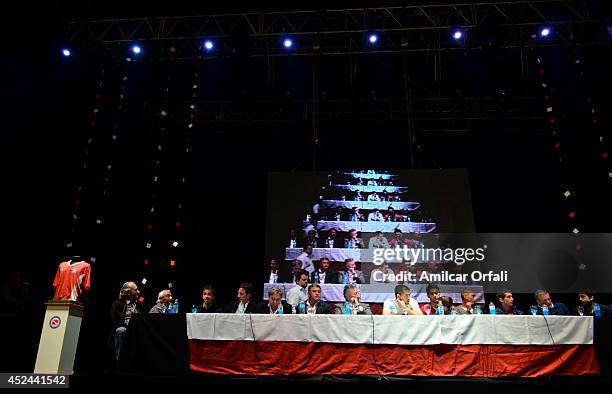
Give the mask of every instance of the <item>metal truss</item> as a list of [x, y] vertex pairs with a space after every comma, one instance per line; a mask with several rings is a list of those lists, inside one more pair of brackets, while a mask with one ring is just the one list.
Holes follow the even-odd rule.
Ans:
[[[602, 3], [583, 0], [542, 0], [522, 1], [505, 1], [457, 2], [443, 4], [426, 4], [391, 7], [304, 11], [202, 15], [73, 21], [66, 26], [67, 40], [77, 46], [88, 46], [97, 43], [117, 53], [131, 42], [154, 42], [159, 43], [149, 55], [158, 58], [193, 58], [204, 37], [214, 39], [217, 45], [211, 56], [266, 56], [355, 54], [362, 53], [428, 51], [545, 46], [568, 46], [611, 42], [606, 30], [606, 9], [597, 9], [595, 4]], [[543, 23], [553, 27], [553, 37], [543, 41], [536, 33]], [[295, 48], [287, 52], [279, 43], [288, 34], [297, 42]], [[368, 44], [367, 36], [373, 32], [380, 36], [376, 46]], [[454, 40], [451, 34], [452, 29], [463, 29], [464, 35], [461, 40]]]

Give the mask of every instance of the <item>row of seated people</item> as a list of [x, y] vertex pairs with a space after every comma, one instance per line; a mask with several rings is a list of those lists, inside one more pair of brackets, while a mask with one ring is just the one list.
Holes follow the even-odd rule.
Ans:
[[[367, 243], [362, 238], [359, 231], [351, 228], [348, 232], [348, 237], [343, 239], [339, 237], [337, 229], [331, 229], [327, 237], [322, 241], [318, 236], [316, 230], [312, 229], [308, 231], [307, 235], [302, 244], [305, 253], [306, 247], [319, 248], [394, 248], [397, 246], [402, 247], [405, 245], [410, 248], [415, 248], [422, 247], [423, 243], [419, 239], [420, 235], [414, 234], [408, 235], [403, 233], [401, 229], [396, 228], [393, 234], [388, 238], [380, 231], [376, 231], [375, 235], [370, 238]], [[291, 242], [291, 246], [297, 246], [297, 242]]]
[[[346, 302], [336, 303], [332, 306], [321, 299], [321, 286], [315, 283], [308, 285], [308, 272], [302, 271], [296, 282], [296, 286], [287, 292], [286, 301], [282, 301], [282, 290], [274, 286], [268, 292], [269, 300], [262, 303], [256, 303], [253, 296], [254, 288], [250, 283], [243, 283], [239, 286], [236, 299], [223, 308], [216, 304], [213, 286], [205, 286], [202, 291], [202, 304], [197, 306], [192, 312], [199, 313], [221, 313], [240, 314], [249, 313], [272, 314], [346, 314], [371, 315], [372, 311], [369, 304], [361, 302], [359, 287], [354, 283], [345, 285], [343, 294]], [[420, 305], [411, 295], [410, 287], [403, 285], [397, 285], [394, 292], [396, 297], [384, 301], [382, 315], [426, 315], [454, 313], [459, 314], [477, 314], [479, 305], [475, 301], [477, 294], [468, 289], [461, 290], [461, 304], [455, 307], [451, 298], [443, 296], [437, 284], [429, 284], [426, 290], [430, 302]], [[125, 282], [121, 289], [118, 300], [113, 302], [110, 312], [113, 343], [117, 360], [120, 355], [128, 325], [133, 315], [147, 311], [139, 301], [140, 292], [135, 282]], [[578, 293], [578, 304], [574, 311], [575, 315], [594, 316], [612, 316], [612, 308], [595, 303], [593, 293], [584, 289]], [[542, 314], [545, 307], [550, 315], [571, 315], [569, 309], [560, 302], [553, 303], [549, 293], [544, 290], [535, 291], [537, 307], [535, 314]], [[514, 305], [513, 293], [509, 290], [502, 290], [496, 294], [496, 315], [523, 315], [522, 311]], [[148, 313], [165, 314], [169, 312], [173, 294], [166, 288], [160, 292], [156, 303]]]

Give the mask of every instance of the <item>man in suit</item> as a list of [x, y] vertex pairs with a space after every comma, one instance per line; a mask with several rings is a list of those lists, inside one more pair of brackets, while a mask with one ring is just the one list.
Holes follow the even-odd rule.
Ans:
[[[348, 301], [348, 306], [350, 314], [368, 315], [372, 315], [372, 313], [369, 305], [365, 303], [360, 303], [360, 295], [359, 290], [356, 284], [349, 284], [344, 287], [344, 296], [347, 303]], [[346, 312], [344, 303], [337, 303], [334, 307], [334, 314], [345, 314]]]
[[256, 306], [254, 302], [252, 302], [253, 288], [252, 284], [248, 283], [242, 283], [239, 288], [237, 294], [237, 300], [227, 305], [223, 313], [233, 313], [240, 314], [251, 313], [255, 313]]
[[223, 311], [221, 307], [217, 306], [214, 301], [215, 297], [213, 287], [210, 285], [206, 285], [202, 290], [202, 304], [197, 306], [197, 313], [222, 313]]
[[261, 314], [292, 314], [293, 310], [292, 306], [286, 302], [282, 300], [282, 290], [277, 287], [272, 287], [268, 292], [269, 298], [268, 302], [264, 302], [256, 306], [256, 313]]
[[353, 258], [348, 258], [345, 260], [346, 264], [346, 270], [338, 272], [338, 283], [350, 284], [352, 283], [365, 284], [365, 279], [362, 271], [356, 269], [356, 263]]
[[313, 272], [310, 276], [310, 283], [324, 283], [326, 284], [331, 283], [337, 283], [337, 273], [332, 272], [330, 269], [330, 260], [326, 257], [322, 257], [319, 263], [319, 268]]
[[[325, 302], [321, 300], [321, 288], [318, 284], [314, 283], [308, 287], [308, 299], [306, 303], [306, 314], [332, 314], [332, 310], [330, 306]], [[298, 309], [297, 314], [301, 313]]]

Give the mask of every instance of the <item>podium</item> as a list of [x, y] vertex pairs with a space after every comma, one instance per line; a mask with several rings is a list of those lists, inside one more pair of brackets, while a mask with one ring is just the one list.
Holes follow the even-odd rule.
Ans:
[[73, 368], [83, 314], [83, 305], [70, 301], [63, 301], [51, 300], [45, 304], [47, 307], [43, 324], [41, 337], [34, 372], [40, 374], [61, 374], [70, 375], [74, 373]]

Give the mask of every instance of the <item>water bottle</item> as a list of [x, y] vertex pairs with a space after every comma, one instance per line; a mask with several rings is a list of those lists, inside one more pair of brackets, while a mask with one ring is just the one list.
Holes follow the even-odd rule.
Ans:
[[438, 301], [437, 314], [440, 315], [444, 315], [444, 308], [441, 300]]
[[283, 307], [282, 303], [280, 303], [276, 312], [276, 314], [283, 314]]
[[594, 305], [593, 303], [594, 315], [596, 317], [601, 317], [601, 309], [599, 304], [595, 303]]
[[197, 307], [196, 305], [192, 305], [192, 309], [191, 312], [193, 313], [197, 313]]
[[290, 248], [296, 248], [296, 241], [295, 239], [291, 239], [290, 242]]
[[174, 304], [174, 309], [173, 313], [178, 314], [179, 312], [179, 300], [180, 299], [176, 298]]
[[170, 303], [166, 311], [167, 314], [171, 314], [174, 313], [174, 304], [172, 303]]
[[543, 305], [542, 307], [542, 311], [544, 316], [548, 316], [549, 314], [549, 309], [547, 305]]
[[343, 273], [342, 283], [345, 285], [348, 284], [348, 273]]
[[397, 308], [395, 302], [391, 302], [390, 307], [389, 305], [389, 310], [392, 315], [398, 314], [397, 313]]
[[489, 312], [491, 315], [495, 315], [496, 313], [496, 311], [495, 306], [493, 302], [490, 302], [489, 307]]
[[451, 315], [457, 315], [457, 311], [455, 306], [453, 305], [451, 308]]
[[299, 310], [300, 315], [301, 314], [305, 314], [305, 304], [304, 302], [300, 302], [298, 306]]
[[314, 283], [319, 283], [319, 275], [318, 271], [315, 271], [314, 274]]
[[344, 304], [344, 314], [346, 315], [350, 315], [351, 313], [350, 306], [348, 301], [345, 301]]

